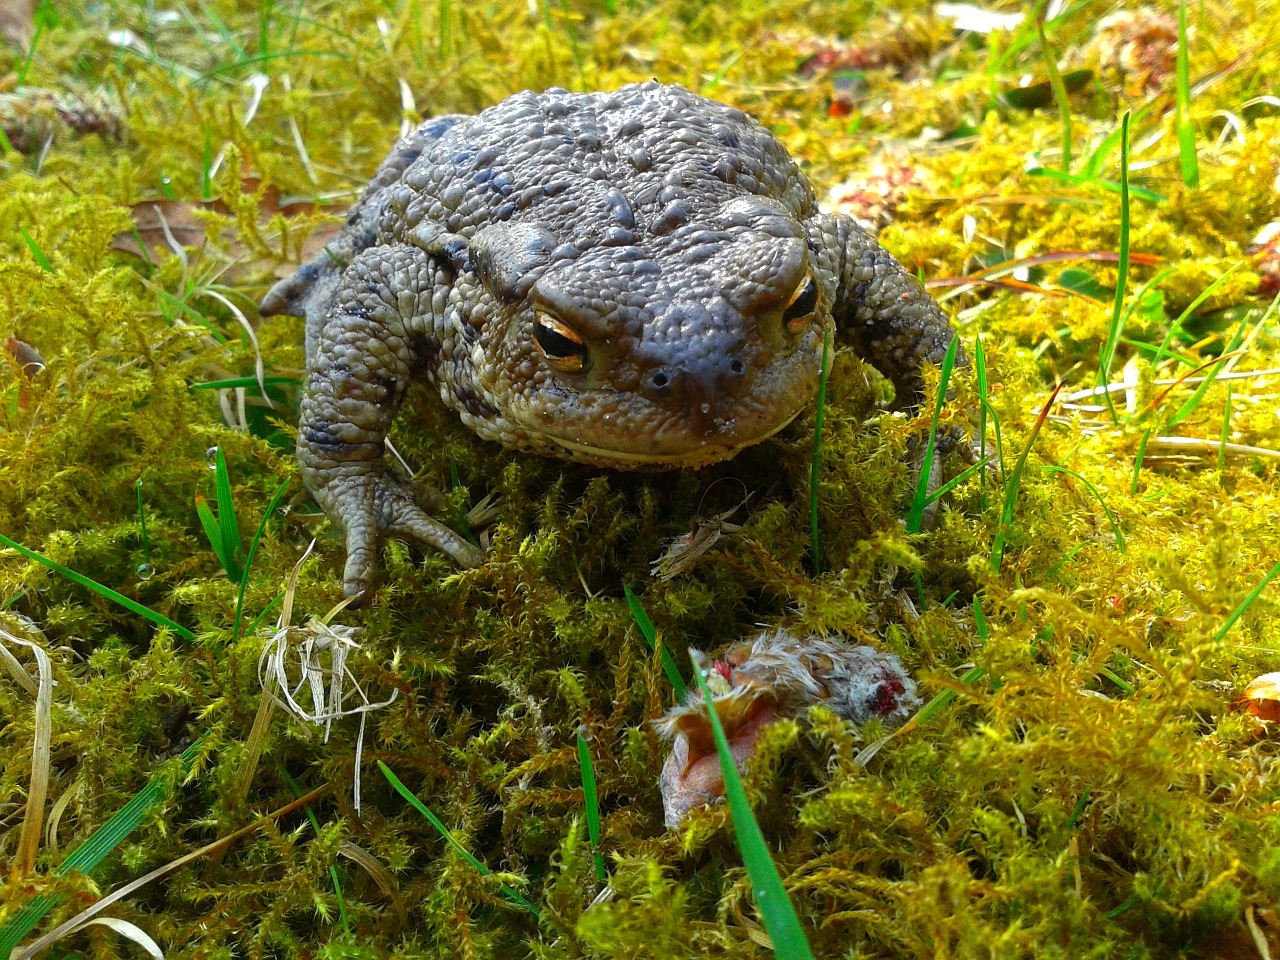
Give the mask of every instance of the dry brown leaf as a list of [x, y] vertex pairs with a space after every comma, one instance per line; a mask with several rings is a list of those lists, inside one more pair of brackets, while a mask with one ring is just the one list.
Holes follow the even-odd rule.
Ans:
[[[202, 212], [230, 215], [230, 208], [221, 200], [203, 201], [162, 200], [139, 203], [131, 207], [136, 229], [116, 235], [110, 247], [120, 252], [150, 260], [160, 259], [184, 248], [202, 249], [209, 235]], [[284, 197], [274, 185], [263, 189], [259, 178], [248, 176], [241, 181], [245, 193], [262, 192], [259, 202], [259, 218], [264, 228], [276, 214], [288, 217], [320, 213], [339, 215], [345, 212], [345, 206]], [[302, 245], [300, 261], [281, 261], [272, 273], [278, 279], [292, 275], [300, 263], [310, 261], [342, 228], [342, 222], [326, 222], [313, 227]], [[225, 244], [227, 258], [234, 263], [252, 260], [248, 247], [237, 239], [234, 229], [223, 229], [220, 237]]]
[[1271, 722], [1280, 721], [1280, 671], [1261, 675], [1252, 680], [1232, 704], [1234, 708], [1244, 710], [1263, 722]]

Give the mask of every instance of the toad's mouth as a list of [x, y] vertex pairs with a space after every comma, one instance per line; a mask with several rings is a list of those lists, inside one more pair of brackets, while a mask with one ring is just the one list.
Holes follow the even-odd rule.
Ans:
[[648, 451], [601, 446], [548, 432], [542, 434], [564, 452], [561, 454], [576, 461], [619, 468], [698, 467], [733, 458], [742, 450], [766, 440], [788, 426], [801, 413], [802, 406], [787, 416], [771, 424], [768, 428], [745, 437], [719, 438], [711, 437], [683, 450], [668, 450]]

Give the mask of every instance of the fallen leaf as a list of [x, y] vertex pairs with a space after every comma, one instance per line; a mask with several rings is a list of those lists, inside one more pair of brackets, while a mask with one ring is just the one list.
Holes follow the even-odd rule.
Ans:
[[1232, 708], [1244, 710], [1259, 720], [1266, 722], [1280, 721], [1280, 672], [1273, 672], [1258, 676], [1250, 682], [1232, 704]]
[[[152, 261], [180, 252], [186, 248], [202, 249], [209, 238], [209, 227], [204, 213], [228, 215], [232, 211], [221, 199], [206, 201], [168, 200], [145, 201], [131, 207], [135, 229], [116, 235], [110, 246], [114, 250]], [[320, 203], [310, 199], [284, 197], [274, 185], [263, 186], [259, 178], [247, 174], [240, 182], [244, 193], [257, 193], [259, 222], [265, 227], [274, 216], [299, 217], [318, 214], [331, 214], [336, 217], [346, 212], [346, 205]], [[272, 274], [278, 279], [292, 275], [300, 265], [316, 256], [342, 230], [343, 222], [336, 220], [314, 224], [302, 243], [299, 258], [279, 261]], [[217, 235], [225, 245], [227, 259], [233, 263], [252, 261], [254, 254], [238, 239], [234, 227], [227, 226]]]

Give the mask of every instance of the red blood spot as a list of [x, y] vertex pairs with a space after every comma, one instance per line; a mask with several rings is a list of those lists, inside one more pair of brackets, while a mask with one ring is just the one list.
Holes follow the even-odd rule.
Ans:
[[723, 677], [727, 682], [731, 677], [731, 666], [725, 661], [721, 660], [717, 660], [712, 662], [712, 669]]
[[895, 677], [887, 673], [882, 675], [882, 683], [876, 690], [877, 702], [877, 715], [883, 717], [893, 712], [899, 705], [899, 697], [904, 691], [904, 685]]

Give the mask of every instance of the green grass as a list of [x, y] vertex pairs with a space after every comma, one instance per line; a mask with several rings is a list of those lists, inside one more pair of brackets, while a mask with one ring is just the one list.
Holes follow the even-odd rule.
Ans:
[[229, 475], [221, 448], [216, 446], [209, 451], [215, 473], [215, 493], [218, 509], [216, 518], [204, 495], [196, 494], [195, 501], [196, 511], [209, 543], [229, 579], [238, 583], [243, 577], [243, 550], [231, 490]]
[[1004, 481], [1004, 498], [998, 526], [991, 547], [989, 561], [990, 572], [998, 575], [1002, 566], [1007, 538], [1012, 529], [1019, 490], [1028, 458], [1038, 436], [1048, 416], [1057, 395], [1065, 385], [1065, 381], [1058, 384], [1044, 404], [1032, 427], [1026, 442], [1013, 468]]
[[602, 884], [607, 883], [608, 878], [600, 845], [601, 828], [596, 776], [589, 742], [580, 729], [576, 736], [577, 751], [583, 788], [585, 813], [592, 850], [594, 867], [598, 881]]
[[[172, 785], [171, 770], [165, 769], [155, 774], [145, 786], [111, 817], [52, 869], [53, 875], [64, 876], [74, 872], [90, 874], [139, 827], [157, 804], [166, 797]], [[60, 895], [40, 894], [20, 906], [0, 928], [0, 956], [7, 957], [50, 911], [63, 901]], [[184, 773], [189, 770], [202, 749], [202, 742], [198, 740], [184, 751], [176, 765]]]
[[1059, 110], [1061, 133], [1062, 173], [1070, 174], [1072, 163], [1072, 125], [1071, 108], [1066, 87], [1057, 65], [1057, 58], [1046, 36], [1043, 10], [1039, 10], [1035, 16], [1036, 26], [1043, 63]]
[[60, 564], [20, 544], [0, 533], [0, 544], [16, 551], [29, 560], [39, 563], [69, 580], [158, 625], [171, 630], [176, 634], [186, 640], [195, 640], [195, 634], [184, 626], [116, 591]]
[[[1129, 136], [1131, 112], [1127, 110], [1122, 118], [1120, 143], [1121, 155], [1121, 200], [1119, 230], [1119, 261], [1117, 281], [1114, 297], [1111, 323], [1100, 351], [1097, 384], [1102, 387], [1109, 383], [1110, 371], [1116, 348], [1122, 334], [1126, 315], [1123, 310], [1128, 281], [1130, 253]], [[1104, 396], [1113, 421], [1117, 419], [1109, 391]]]
[[[643, 638], [651, 651], [659, 650], [659, 645], [656, 630], [641, 602], [634, 594], [628, 586], [624, 584], [624, 592], [628, 606]], [[664, 643], [660, 646], [660, 657], [663, 670], [676, 695], [677, 701], [683, 701], [687, 695], [687, 686], [671, 654], [669, 647]]]
[[938, 388], [913, 499], [907, 515], [906, 528], [908, 533], [918, 533], [922, 528], [925, 510], [930, 500], [929, 482], [936, 453], [937, 431], [959, 345], [959, 337], [954, 337], [949, 344], [940, 368]]
[[282, 482], [269, 502], [251, 542], [240, 577], [233, 626], [232, 643], [238, 642], [240, 636], [244, 599], [250, 573], [260, 540], [265, 531], [266, 525], [276, 510], [289, 484], [287, 480]]
[[716, 710], [712, 707], [713, 697], [694, 658], [694, 677], [707, 709], [723, 777], [725, 799], [731, 814], [736, 841], [748, 876], [758, 912], [772, 942], [774, 956], [782, 960], [812, 960], [813, 955], [744, 790], [738, 770]]
[[1190, 98], [1190, 61], [1188, 45], [1186, 0], [1179, 0], [1178, 9], [1176, 76], [1175, 96], [1176, 104], [1176, 123], [1179, 147], [1179, 157], [1182, 179], [1188, 188], [1197, 189], [1200, 184], [1199, 164], [1196, 146], [1195, 131], [1191, 117]]

